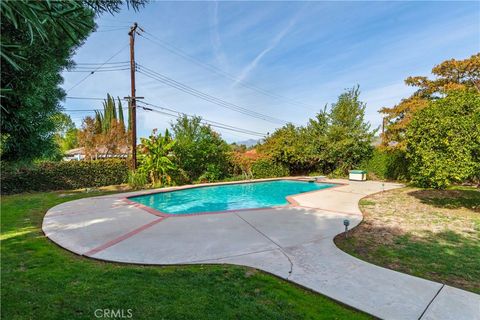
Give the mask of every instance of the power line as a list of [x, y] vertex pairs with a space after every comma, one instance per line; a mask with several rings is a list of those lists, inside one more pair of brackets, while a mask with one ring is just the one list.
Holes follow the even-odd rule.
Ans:
[[121, 71], [127, 69], [131, 68], [130, 67], [128, 63], [122, 63], [124, 64], [107, 65], [103, 66], [91, 65], [77, 65], [72, 68], [67, 69], [66, 72], [98, 72], [117, 71]]
[[130, 65], [127, 63], [123, 63], [121, 64], [105, 65], [100, 67], [99, 65], [78, 65], [74, 66], [74, 69], [91, 69], [96, 68], [107, 69], [122, 68]]
[[130, 23], [124, 23], [106, 24], [102, 24], [100, 23], [96, 25], [99, 28], [118, 28], [122, 27], [124, 28], [128, 28], [130, 27]]
[[65, 91], [67, 92], [71, 91], [71, 90], [79, 85], [89, 77], [95, 73], [95, 72], [119, 54], [127, 47], [128, 47], [128, 44], [127, 44], [124, 46], [118, 51], [103, 63], [97, 68], [93, 71], [92, 71], [87, 75], [79, 81], [74, 85], [67, 90]]
[[[88, 97], [83, 97], [69, 96], [64, 97], [68, 99], [81, 100], [97, 100], [102, 101], [107, 100], [106, 98], [102, 98]], [[124, 98], [120, 98], [120, 100], [127, 100], [128, 102], [128, 99]]]
[[[201, 122], [210, 126], [225, 130], [232, 131], [239, 133], [241, 133], [252, 136], [265, 137], [265, 134], [250, 132], [248, 130], [238, 129], [232, 126], [227, 125], [223, 125], [212, 123], [211, 121], [203, 120], [202, 118]], [[142, 110], [155, 112], [164, 115], [170, 116], [176, 118], [178, 118], [182, 116], [178, 114], [174, 114], [167, 112], [158, 110], [144, 107], [144, 106], [139, 105], [138, 107]]]
[[[207, 123], [213, 126], [220, 126], [223, 128], [229, 128], [235, 131], [240, 131], [244, 133], [261, 136], [263, 137], [267, 135], [267, 134], [256, 131], [251, 130], [238, 127], [215, 121], [206, 119], [205, 120], [202, 116], [202, 120]], [[194, 116], [183, 112], [182, 112], [166, 107], [164, 107], [153, 104], [143, 101], [139, 102], [141, 103], [151, 107], [160, 109], [163, 111], [167, 111], [172, 112], [177, 114], [177, 116], [180, 116], [184, 115], [189, 117], [193, 117]]]
[[108, 65], [125, 64], [129, 64], [129, 61], [120, 61], [118, 62], [112, 62], [102, 63], [88, 62], [84, 62], [74, 63], [77, 65]]
[[243, 108], [204, 93], [190, 87], [180, 84], [175, 81], [170, 81], [170, 79], [161, 78], [148, 72], [144, 70], [139, 70], [138, 72], [152, 79], [156, 80], [179, 90], [183, 92], [220, 106], [229, 109], [246, 115], [252, 117], [276, 124], [284, 124], [288, 121], [281, 120]]
[[114, 69], [98, 70], [66, 70], [66, 72], [81, 73], [90, 73], [105, 72], [111, 72], [122, 71], [129, 70], [131, 69], [127, 67], [127, 68], [118, 69]]
[[85, 112], [100, 111], [104, 111], [101, 109], [66, 109], [61, 112]]
[[[267, 134], [256, 131], [251, 130], [238, 127], [215, 121], [206, 119], [202, 116], [203, 121], [212, 125], [213, 126], [214, 124], [220, 126], [229, 127], [233, 129], [241, 130], [245, 133], [264, 136]], [[147, 106], [160, 109], [159, 111], [166, 111], [175, 113], [178, 116], [184, 115], [186, 116], [193, 117], [193, 115], [173, 109], [168, 107], [156, 105], [142, 100], [137, 103], [141, 103]], [[93, 100], [102, 101], [106, 99], [102, 98], [90, 97], [85, 97], [67, 96], [67, 99], [89, 100]], [[71, 111], [101, 111], [101, 109], [79, 109], [75, 110], [65, 110], [66, 112]], [[129, 100], [127, 99], [120, 99], [123, 100]], [[146, 109], [142, 107], [142, 109]]]
[[241, 80], [233, 75], [210, 64], [201, 61], [190, 55], [184, 51], [173, 45], [161, 40], [154, 35], [146, 31], [143, 32], [158, 40], [156, 41], [142, 34], [138, 34], [145, 39], [157, 45], [178, 56], [180, 56], [192, 62], [221, 76], [225, 77], [246, 88], [250, 89], [267, 96], [274, 98], [278, 100], [284, 100], [296, 105], [307, 109], [314, 112], [317, 108], [304, 103], [295, 99], [289, 98], [275, 93], [261, 88], [243, 80]]
[[284, 120], [263, 114], [240, 106], [226, 101], [208, 94], [204, 93], [166, 76], [152, 70], [141, 65], [138, 65], [138, 72], [148, 77], [158, 81], [175, 88], [183, 92], [220, 106], [243, 114], [266, 121], [277, 124], [285, 124], [290, 122]]
[[[117, 66], [114, 66], [102, 67], [97, 70], [112, 70], [124, 68], [129, 66], [127, 65], [115, 65]], [[72, 70], [93, 70], [97, 68], [97, 66], [77, 66], [71, 69]]]
[[[189, 114], [182, 112], [166, 107], [164, 107], [147, 102], [143, 101], [137, 102], [143, 104], [137, 107], [145, 111], [151, 111], [165, 115], [177, 118], [183, 116], [193, 117], [194, 115]], [[217, 128], [227, 130], [252, 136], [265, 137], [267, 134], [235, 126], [230, 125], [223, 123], [211, 120], [206, 119], [201, 117], [203, 123], [211, 126]], [[66, 109], [61, 112], [70, 113], [87, 113], [99, 111], [104, 111], [101, 109]], [[93, 100], [105, 100], [101, 98], [85, 97], [66, 97], [69, 98], [73, 98]], [[85, 117], [74, 115], [78, 118], [82, 119]]]
[[[241, 131], [242, 130], [237, 130], [232, 128], [220, 126], [221, 125], [216, 125], [206, 122], [208, 121], [202, 120], [203, 123], [213, 127], [226, 130], [244, 134], [251, 136], [265, 137], [263, 136], [265, 135], [259, 135]], [[179, 116], [174, 114], [169, 113], [157, 110], [154, 110], [142, 107], [143, 106], [139, 106], [140, 109], [143, 110], [155, 112], [160, 114], [170, 116], [174, 118], [179, 118]]]

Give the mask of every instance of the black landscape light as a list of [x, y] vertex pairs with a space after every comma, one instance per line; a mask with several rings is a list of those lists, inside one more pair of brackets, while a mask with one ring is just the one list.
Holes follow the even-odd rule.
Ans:
[[343, 223], [345, 227], [345, 238], [347, 238], [348, 234], [348, 226], [350, 225], [350, 221], [347, 219], [346, 218], [343, 222]]

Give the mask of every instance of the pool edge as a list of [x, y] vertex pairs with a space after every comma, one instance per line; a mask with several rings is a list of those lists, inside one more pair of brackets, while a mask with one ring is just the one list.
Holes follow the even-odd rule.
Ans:
[[211, 186], [233, 185], [238, 184], [288, 180], [308, 182], [300, 179], [306, 179], [303, 175], [302, 177], [292, 177], [272, 178], [264, 179], [246, 180], [229, 182], [209, 183], [181, 186], [175, 189], [163, 190], [162, 189], [136, 195], [131, 195], [120, 199], [128, 204], [145, 211], [156, 216], [165, 218], [172, 217], [185, 217], [212, 214], [220, 214], [240, 212], [265, 210], [290, 207], [300, 207], [301, 205], [293, 198], [300, 195], [304, 195], [323, 191], [348, 185], [347, 183], [333, 182], [313, 182], [316, 183], [323, 183], [333, 185], [329, 187], [286, 196], [285, 198], [288, 204], [284, 205], [265, 207], [249, 208], [229, 210], [196, 212], [196, 213], [175, 214], [167, 213], [132, 200], [130, 198], [161, 193], [171, 192]]

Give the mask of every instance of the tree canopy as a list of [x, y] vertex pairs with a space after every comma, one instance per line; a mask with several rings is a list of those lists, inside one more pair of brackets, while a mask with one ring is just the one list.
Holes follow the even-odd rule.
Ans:
[[63, 81], [61, 71], [74, 65], [71, 57], [75, 50], [95, 28], [94, 18], [96, 14], [107, 12], [113, 13], [118, 11], [124, 2], [136, 9], [146, 2], [142, 0], [90, 0], [38, 1], [19, 0], [17, 1], [0, 1], [1, 21], [1, 126], [2, 160], [26, 160], [51, 156], [57, 153], [58, 146], [55, 141], [55, 115], [61, 111], [60, 102], [66, 94], [59, 86]]
[[338, 169], [342, 172], [346, 172], [359, 164], [362, 160], [371, 156], [373, 150], [372, 143], [374, 137], [377, 130], [371, 130], [371, 125], [365, 121], [365, 112], [366, 104], [359, 99], [360, 93], [359, 87], [357, 86], [341, 94], [336, 102], [331, 107], [330, 113], [328, 116], [329, 125], [326, 131], [326, 157], [327, 161], [333, 168]]
[[292, 124], [288, 124], [276, 130], [264, 140], [266, 141], [258, 147], [258, 151], [266, 155], [271, 158], [276, 162], [288, 167], [293, 172], [305, 172], [315, 167], [317, 163], [317, 158], [314, 151], [315, 146], [312, 142], [309, 129], [302, 127], [298, 127]]
[[412, 181], [423, 187], [445, 188], [452, 183], [462, 182], [467, 180], [480, 181], [480, 94], [474, 90], [469, 90], [453, 90], [444, 98], [429, 102], [429, 106], [416, 113], [407, 129], [406, 140], [407, 155], [410, 160], [410, 173]]
[[[94, 159], [98, 157], [100, 153], [103, 155], [109, 155], [129, 152], [131, 137], [130, 132], [126, 129], [123, 116], [123, 107], [120, 98], [117, 98], [118, 105], [112, 96], [107, 93], [107, 98], [103, 103], [103, 111], [95, 111], [95, 118], [87, 117], [83, 120], [82, 127], [78, 134], [79, 145], [84, 148], [84, 151], [87, 158]], [[129, 116], [128, 121], [131, 121]]]
[[405, 136], [407, 128], [415, 113], [425, 108], [429, 105], [429, 101], [435, 100], [445, 96], [451, 90], [466, 90], [473, 89], [480, 93], [480, 52], [466, 59], [462, 60], [451, 59], [443, 62], [432, 69], [432, 73], [435, 77], [433, 80], [423, 76], [410, 77], [405, 80], [406, 85], [419, 88], [416, 92], [408, 98], [404, 99], [396, 106], [383, 108], [379, 111], [385, 114], [386, 125], [384, 134], [382, 136], [382, 145], [387, 148], [405, 150], [406, 144]]
[[358, 86], [341, 93], [336, 103], [318, 113], [315, 118], [309, 120], [308, 126], [298, 127], [292, 124], [288, 124], [278, 129], [265, 140], [264, 144], [259, 146], [258, 150], [271, 158], [276, 162], [288, 167], [291, 172], [298, 173], [305, 173], [313, 170], [317, 170], [326, 173], [336, 170], [340, 173], [344, 173], [357, 165], [364, 159], [369, 157], [373, 149], [371, 145], [376, 131], [371, 129], [369, 124], [364, 118], [366, 104], [359, 100], [360, 91]]
[[203, 124], [200, 117], [192, 117], [182, 116], [171, 125], [174, 137], [176, 141], [173, 149], [179, 168], [188, 175], [188, 180], [195, 181], [205, 174], [210, 175], [209, 180], [215, 180], [224, 176], [227, 172], [229, 164], [228, 155], [230, 148], [217, 132], [213, 131], [210, 126]]
[[71, 149], [78, 147], [78, 130], [69, 115], [62, 113], [58, 113], [60, 114], [55, 115], [55, 123], [57, 123], [55, 137], [55, 139], [60, 148], [60, 151], [64, 152]]

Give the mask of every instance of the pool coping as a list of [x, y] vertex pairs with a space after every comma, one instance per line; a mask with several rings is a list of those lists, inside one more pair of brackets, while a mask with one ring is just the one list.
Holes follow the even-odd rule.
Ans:
[[193, 213], [183, 213], [171, 214], [142, 204], [132, 200], [130, 198], [161, 193], [166, 193], [205, 187], [210, 187], [226, 185], [231, 185], [251, 183], [256, 183], [286, 180], [307, 182], [305, 177], [286, 177], [284, 178], [274, 178], [250, 180], [226, 182], [212, 183], [193, 185], [181, 186], [175, 189], [167, 188], [153, 191], [136, 195], [131, 195], [121, 198], [120, 200], [127, 204], [159, 217], [165, 218], [172, 217], [184, 217], [206, 215], [231, 213], [247, 211], [253, 211], [292, 207], [303, 207], [293, 198], [302, 195], [304, 195], [349, 185], [345, 183], [335, 182], [322, 182], [314, 181], [308, 183], [320, 183], [333, 185], [327, 188], [289, 195], [285, 197], [288, 203], [289, 204], [275, 206], [247, 208], [229, 210], [213, 211], [205, 211]]

